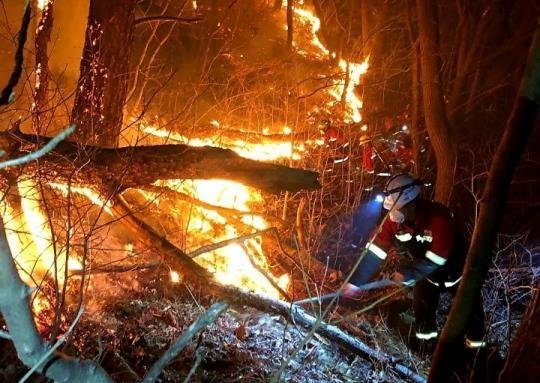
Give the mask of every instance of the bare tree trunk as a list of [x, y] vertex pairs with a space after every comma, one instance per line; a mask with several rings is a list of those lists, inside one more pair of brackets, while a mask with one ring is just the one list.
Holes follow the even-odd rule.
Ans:
[[78, 127], [75, 137], [79, 143], [113, 147], [117, 146], [123, 119], [123, 111], [127, 90], [128, 73], [134, 25], [135, 0], [121, 1], [91, 0], [79, 80], [71, 119]]
[[421, 75], [424, 111], [426, 126], [435, 154], [437, 165], [437, 169], [435, 193], [435, 199], [443, 203], [448, 203], [451, 195], [454, 182], [454, 170], [457, 157], [454, 140], [451, 133], [451, 128], [446, 111], [441, 82], [441, 66], [438, 30], [437, 3], [429, 0], [417, 0], [417, 6], [419, 30]]
[[293, 37], [294, 21], [293, 14], [294, 0], [287, 0], [287, 13], [286, 11], [287, 17], [287, 45], [289, 52], [292, 52], [293, 44]]
[[408, 5], [407, 13], [409, 38], [411, 46], [411, 105], [410, 109], [411, 117], [411, 123], [410, 130], [412, 142], [412, 146], [414, 165], [414, 171], [417, 177], [421, 177], [419, 165], [419, 155], [421, 143], [420, 112], [420, 104], [421, 100], [420, 96], [419, 73], [420, 68], [419, 63], [419, 42], [417, 34], [414, 27], [413, 17], [414, 13], [414, 4], [413, 0], [409, 0]]
[[505, 367], [499, 379], [499, 383], [511, 383], [515, 382], [526, 383], [532, 383], [537, 381], [540, 374], [540, 323], [538, 319], [540, 318], [540, 294], [537, 286], [536, 286], [527, 311], [522, 321], [519, 329], [513, 342], [512, 343]]
[[370, 51], [368, 47], [369, 42], [369, 38], [368, 9], [368, 0], [361, 0], [360, 8], [361, 18], [361, 22], [362, 44], [362, 50], [364, 55]]
[[480, 203], [479, 215], [474, 230], [471, 245], [467, 257], [463, 278], [460, 284], [449, 315], [434, 355], [429, 378], [429, 382], [438, 383], [448, 381], [453, 367], [453, 361], [456, 354], [461, 349], [464, 335], [473, 308], [481, 289], [492, 260], [492, 247], [495, 240], [498, 228], [503, 215], [512, 176], [519, 159], [532, 132], [538, 122], [537, 117], [538, 107], [540, 103], [540, 37], [537, 28], [529, 59], [527, 72], [524, 77], [521, 90], [503, 136], [493, 160], [485, 188]]
[[100, 383], [113, 382], [104, 370], [93, 362], [82, 361], [75, 359], [71, 359], [64, 355], [56, 352], [50, 352], [52, 348], [41, 339], [36, 329], [28, 298], [31, 293], [30, 288], [23, 283], [17, 271], [6, 239], [3, 222], [0, 217], [0, 308], [19, 358], [26, 366], [31, 367], [39, 363], [39, 367], [35, 370], [58, 382], [79, 382]]

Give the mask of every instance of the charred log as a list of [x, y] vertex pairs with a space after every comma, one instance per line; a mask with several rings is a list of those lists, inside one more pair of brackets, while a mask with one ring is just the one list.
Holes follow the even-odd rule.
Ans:
[[418, 374], [408, 367], [402, 364], [398, 359], [379, 350], [373, 349], [359, 339], [351, 335], [334, 325], [328, 324], [313, 316], [303, 309], [298, 306], [286, 302], [273, 299], [253, 293], [245, 292], [233, 287], [227, 286], [221, 286], [218, 291], [220, 296], [226, 297], [232, 303], [239, 305], [245, 305], [256, 308], [262, 311], [278, 314], [295, 324], [308, 329], [314, 329], [322, 336], [344, 348], [368, 360], [381, 362], [385, 364], [401, 376], [414, 382], [420, 383], [425, 382], [425, 378]]
[[[272, 193], [287, 191], [312, 190], [320, 187], [317, 172], [247, 159], [240, 156], [231, 150], [213, 147], [194, 147], [186, 145], [165, 145], [117, 148], [102, 148], [94, 146], [81, 147], [71, 142], [62, 142], [52, 151], [41, 158], [38, 164], [32, 165], [41, 167], [40, 173], [56, 182], [69, 182], [90, 185], [105, 193], [120, 192], [128, 188], [141, 187], [162, 179], [211, 179], [216, 178], [232, 180]], [[11, 148], [10, 155], [16, 157], [35, 149], [35, 144], [45, 144], [48, 140], [18, 133], [6, 134], [1, 139]]]

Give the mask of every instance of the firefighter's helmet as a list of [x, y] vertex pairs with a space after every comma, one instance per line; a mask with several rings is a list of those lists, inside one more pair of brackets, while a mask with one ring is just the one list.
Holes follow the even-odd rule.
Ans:
[[412, 201], [420, 195], [422, 182], [408, 174], [404, 173], [393, 176], [388, 181], [385, 188], [385, 197], [383, 205], [386, 210], [398, 210]]

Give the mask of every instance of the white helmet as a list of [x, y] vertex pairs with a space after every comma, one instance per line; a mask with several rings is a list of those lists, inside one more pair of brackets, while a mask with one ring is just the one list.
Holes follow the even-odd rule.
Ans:
[[387, 183], [385, 190], [386, 196], [384, 200], [383, 207], [388, 210], [398, 210], [419, 196], [422, 184], [420, 180], [414, 178], [408, 174], [398, 174], [390, 179]]

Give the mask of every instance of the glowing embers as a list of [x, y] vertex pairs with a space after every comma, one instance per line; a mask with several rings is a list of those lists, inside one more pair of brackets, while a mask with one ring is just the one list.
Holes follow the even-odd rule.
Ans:
[[[255, 230], [262, 230], [268, 227], [267, 223], [261, 216], [249, 214], [251, 204], [262, 203], [262, 196], [255, 190], [235, 182], [222, 180], [211, 180], [179, 181], [157, 181], [157, 185], [164, 186], [207, 204], [220, 207], [214, 210], [193, 204], [189, 209], [190, 213], [188, 222], [184, 228], [186, 235], [185, 247], [188, 253], [200, 247], [239, 237]], [[286, 291], [289, 282], [289, 276], [285, 274], [278, 277], [272, 275], [262, 248], [262, 238], [257, 237], [231, 243], [226, 246], [220, 247], [196, 257], [195, 261], [206, 268], [214, 274], [216, 279], [222, 283], [229, 284], [248, 290], [266, 294], [278, 298], [279, 293], [266, 278], [266, 275]], [[153, 197], [149, 193], [145, 193], [146, 198]]]
[[181, 278], [178, 272], [171, 270], [170, 273], [170, 279], [172, 283], [179, 283], [181, 282]]
[[64, 247], [57, 245], [53, 246], [53, 238], [49, 218], [45, 215], [39, 190], [34, 181], [29, 178], [18, 182], [17, 193], [7, 196], [1, 204], [1, 206], [8, 243], [22, 279], [31, 286], [38, 286], [47, 275], [56, 279], [61, 286], [65, 281], [65, 265], [67, 259], [68, 269], [79, 270], [83, 268], [78, 260], [74, 258], [72, 253], [67, 256]]

